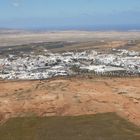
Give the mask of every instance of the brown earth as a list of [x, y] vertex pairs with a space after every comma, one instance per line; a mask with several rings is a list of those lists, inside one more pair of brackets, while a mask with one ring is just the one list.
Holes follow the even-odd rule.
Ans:
[[42, 116], [70, 116], [92, 114], [111, 112], [115, 112], [122, 117], [139, 126], [140, 126], [140, 78], [122, 78], [124, 79], [118, 78], [95, 78], [97, 77], [83, 78], [77, 77], [75, 78], [58, 78], [50, 80], [36, 81], [0, 81], [0, 118], [1, 122], [5, 121], [9, 118], [13, 117], [28, 116], [35, 115]]
[[[53, 52], [58, 52], [73, 51], [77, 50], [81, 51], [79, 50], [83, 51], [93, 49], [96, 51], [99, 51], [108, 52], [114, 48], [117, 49], [122, 48], [123, 50], [123, 47], [127, 45], [128, 41], [122, 40], [117, 40], [113, 41], [112, 39], [110, 42], [110, 40], [103, 42], [100, 40], [101, 41], [97, 40], [99, 41], [92, 41], [82, 42], [74, 43], [71, 45], [72, 44], [68, 45], [64, 45], [64, 47], [62, 48], [49, 49]], [[134, 48], [133, 46], [133, 49], [134, 50], [137, 50], [135, 49]]]

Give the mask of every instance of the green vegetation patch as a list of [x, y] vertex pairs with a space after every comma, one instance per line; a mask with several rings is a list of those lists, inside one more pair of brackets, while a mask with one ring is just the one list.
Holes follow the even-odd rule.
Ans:
[[137, 127], [123, 119], [112, 113], [108, 113], [106, 114], [101, 114], [85, 116], [71, 117], [42, 117], [44, 118], [35, 117], [15, 118], [11, 119], [4, 124], [0, 126], [0, 140], [140, 140], [140, 128]]

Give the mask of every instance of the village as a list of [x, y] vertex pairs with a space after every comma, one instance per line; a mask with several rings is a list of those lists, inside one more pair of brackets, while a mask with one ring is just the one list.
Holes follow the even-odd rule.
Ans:
[[0, 57], [0, 79], [16, 80], [17, 79], [21, 80], [40, 79], [45, 79], [54, 77], [59, 76], [69, 76], [78, 74], [82, 74], [89, 73], [99, 75], [103, 75], [130, 76], [139, 76], [140, 74], [140, 54], [139, 52], [131, 51], [120, 49], [111, 49], [113, 50], [109, 53], [104, 53], [98, 52], [94, 50], [89, 50], [77, 52], [73, 52], [53, 53], [47, 50], [44, 50], [44, 53], [39, 55], [35, 55], [34, 53], [30, 54], [24, 54], [21, 56], [10, 54], [9, 55], [4, 57]]

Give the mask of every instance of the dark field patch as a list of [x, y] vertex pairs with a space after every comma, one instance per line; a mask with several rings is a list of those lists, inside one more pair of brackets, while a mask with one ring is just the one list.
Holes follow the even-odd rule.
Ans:
[[[92, 48], [94, 47], [95, 50], [98, 50], [100, 47], [99, 46], [104, 44], [106, 44], [99, 41], [85, 42], [79, 43], [81, 42], [66, 42], [60, 41], [58, 42], [47, 42], [33, 43], [21, 45], [9, 46], [0, 47], [0, 54], [1, 56], [5, 56], [10, 54], [14, 55], [21, 56], [21, 54], [30, 54], [34, 52], [36, 54], [42, 54], [43, 56], [44, 52], [44, 49], [49, 50], [51, 50], [53, 52], [59, 52], [72, 51], [79, 50], [84, 51], [85, 49], [89, 49], [89, 47]], [[98, 45], [97, 49], [95, 46], [97, 46]]]
[[112, 113], [108, 113], [104, 114], [101, 114], [85, 116], [71, 117], [47, 117], [41, 118], [37, 117], [33, 117], [17, 118], [11, 119], [4, 124], [0, 126], [0, 139], [3, 140], [139, 140], [140, 138], [140, 128], [137, 127], [123, 119]]
[[28, 53], [30, 54], [32, 52], [38, 52], [42, 51], [41, 52], [45, 50], [43, 49], [46, 49], [51, 50], [49, 49], [63, 48], [65, 44], [64, 42], [44, 42], [40, 43], [34, 43], [22, 45], [10, 46], [4, 47], [0, 47], [0, 55], [9, 55], [7, 54], [19, 55], [19, 53], [28, 54]]

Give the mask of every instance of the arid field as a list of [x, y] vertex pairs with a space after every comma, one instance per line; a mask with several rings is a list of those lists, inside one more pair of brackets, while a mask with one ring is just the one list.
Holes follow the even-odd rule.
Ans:
[[0, 46], [6, 46], [20, 44], [20, 45], [23, 44], [43, 42], [48, 42], [65, 41], [74, 41], [78, 42], [78, 41], [82, 42], [87, 41], [91, 41], [105, 39], [105, 40], [109, 39], [116, 40], [128, 40], [139, 39], [140, 37], [139, 31], [122, 32], [112, 31], [103, 32], [101, 31], [96, 32], [94, 31], [64, 31], [42, 32], [24, 31], [8, 30], [4, 30], [6, 31], [0, 31], [0, 41], [1, 45]]
[[133, 123], [140, 126], [140, 86], [139, 88], [140, 79], [138, 78], [107, 78], [89, 77], [79, 78], [57, 78], [52, 80], [34, 81], [15, 81], [11, 82], [7, 81], [0, 81], [0, 105], [1, 103], [0, 109], [1, 121], [4, 121], [10, 117], [27, 116], [31, 114], [35, 114], [42, 117], [45, 116], [72, 116], [90, 114], [104, 113], [109, 112], [114, 112]]

